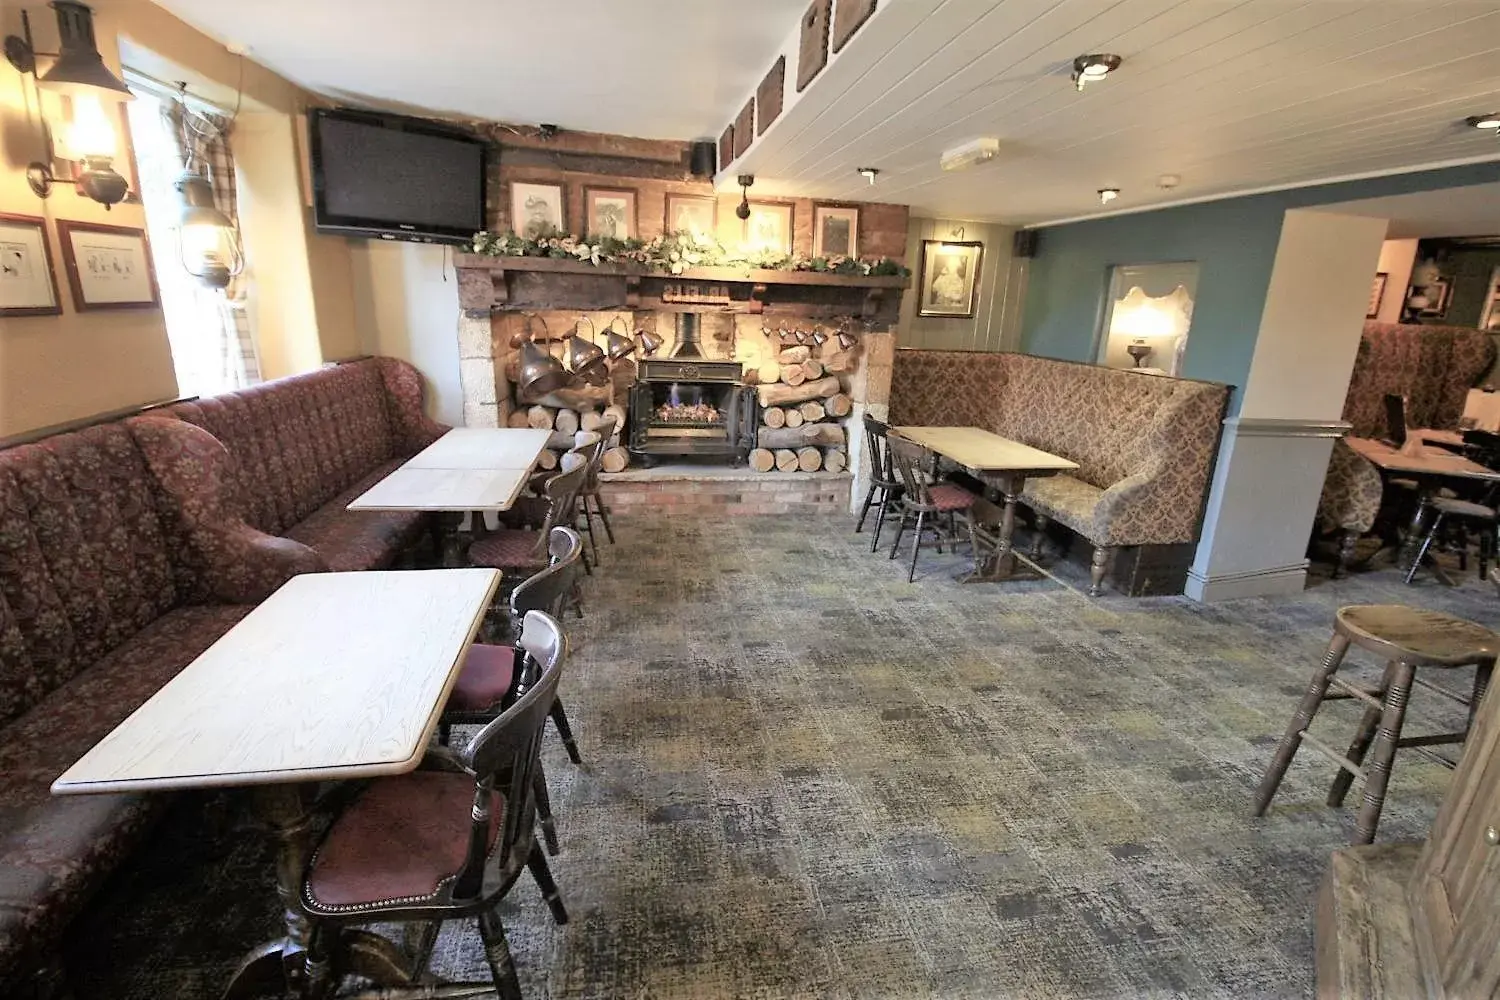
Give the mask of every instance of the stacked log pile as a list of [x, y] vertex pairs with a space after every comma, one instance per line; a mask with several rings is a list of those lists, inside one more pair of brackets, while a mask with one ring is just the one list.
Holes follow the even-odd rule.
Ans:
[[853, 409], [845, 378], [857, 365], [856, 347], [818, 358], [809, 344], [783, 348], [775, 358], [761, 365], [757, 371], [762, 424], [757, 435], [757, 448], [750, 454], [750, 465], [757, 471], [843, 472], [847, 465], [847, 437], [842, 422]]
[[629, 466], [630, 452], [623, 446], [621, 436], [625, 428], [625, 407], [615, 404], [599, 407], [583, 397], [583, 391], [570, 389], [551, 394], [532, 405], [515, 409], [507, 421], [511, 427], [552, 431], [546, 447], [538, 457], [537, 468], [548, 471], [557, 468], [562, 454], [575, 446], [575, 434], [580, 431], [596, 431], [608, 418], [615, 421], [608, 448], [602, 459], [602, 470], [609, 472], [620, 472]]

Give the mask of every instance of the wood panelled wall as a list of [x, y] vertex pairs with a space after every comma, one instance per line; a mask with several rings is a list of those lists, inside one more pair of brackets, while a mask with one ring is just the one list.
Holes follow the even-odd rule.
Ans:
[[[510, 229], [510, 186], [511, 182], [562, 184], [565, 195], [565, 230], [580, 235], [584, 229], [584, 190], [588, 187], [633, 189], [636, 193], [638, 234], [647, 240], [664, 232], [667, 194], [715, 196], [710, 181], [693, 177], [689, 169], [690, 143], [568, 131], [544, 139], [533, 129], [499, 125], [480, 130], [495, 142], [498, 153], [491, 153], [488, 212], [491, 228], [500, 231]], [[908, 219], [907, 206], [875, 203], [828, 202], [859, 207], [858, 252], [860, 257], [888, 257], [906, 262]], [[755, 198], [751, 188], [751, 199], [793, 205], [794, 252], [813, 253], [813, 199]], [[742, 241], [743, 223], [733, 214], [741, 196], [737, 193], [717, 195], [716, 227], [719, 241], [732, 250]]]
[[[906, 262], [912, 270], [913, 289], [903, 299], [897, 344], [901, 348], [992, 351], [1019, 350], [1021, 309], [1024, 300], [1027, 262], [1012, 255], [1012, 242], [1016, 227], [971, 221], [911, 217]], [[975, 313], [971, 318], [925, 317], [917, 316], [922, 246], [924, 240], [980, 241], [984, 244]]]

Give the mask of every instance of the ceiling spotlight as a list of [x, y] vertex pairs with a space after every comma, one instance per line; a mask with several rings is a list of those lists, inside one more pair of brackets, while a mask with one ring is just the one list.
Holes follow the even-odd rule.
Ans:
[[1121, 65], [1123, 59], [1117, 55], [1104, 53], [1083, 55], [1076, 58], [1073, 63], [1072, 79], [1077, 89], [1081, 92], [1087, 84], [1102, 80]]
[[874, 186], [877, 178], [880, 172], [879, 168], [869, 167], [859, 167], [856, 172], [868, 181], [869, 185]]
[[1000, 143], [998, 138], [990, 137], [982, 137], [943, 152], [939, 162], [943, 171], [958, 171], [991, 160], [998, 155]]
[[1500, 135], [1500, 112], [1493, 112], [1469, 117], [1465, 119], [1466, 124], [1477, 129], [1489, 131], [1493, 134]]
[[1120, 196], [1120, 189], [1116, 188], [1104, 188], [1097, 191], [1101, 203], [1106, 205]]

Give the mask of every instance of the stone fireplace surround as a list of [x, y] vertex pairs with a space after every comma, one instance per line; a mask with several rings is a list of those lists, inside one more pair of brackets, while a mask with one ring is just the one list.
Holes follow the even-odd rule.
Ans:
[[[586, 337], [591, 323], [601, 347], [608, 328], [652, 331], [663, 341], [656, 358], [669, 358], [676, 346], [678, 313], [690, 312], [699, 315], [699, 345], [705, 359], [738, 361], [752, 382], [783, 348], [778, 331], [822, 327], [830, 337], [813, 357], [828, 357], [839, 351], [834, 335], [842, 325], [859, 339], [839, 377], [852, 405], [844, 420], [847, 472], [756, 472], [748, 468], [695, 470], [678, 466], [643, 470], [638, 464], [603, 479], [613, 497], [623, 505], [659, 502], [667, 495], [676, 503], [726, 505], [738, 511], [780, 513], [820, 508], [853, 510], [870, 479], [861, 426], [865, 414], [886, 418], [895, 345], [894, 328], [907, 279], [757, 270], [702, 269], [674, 277], [618, 265], [593, 266], [543, 258], [492, 258], [462, 253], [455, 258], [461, 310], [458, 333], [465, 426], [506, 426], [518, 404], [513, 383], [518, 337], [526, 337], [531, 316], [538, 321], [529, 329], [552, 339], [554, 353], [562, 354], [561, 340], [577, 325]], [[617, 363], [611, 381], [612, 402], [623, 406], [635, 378], [633, 358]]]

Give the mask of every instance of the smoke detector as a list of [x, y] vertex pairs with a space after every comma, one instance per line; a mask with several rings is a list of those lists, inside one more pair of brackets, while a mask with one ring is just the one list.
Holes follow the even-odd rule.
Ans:
[[942, 155], [940, 162], [941, 168], [945, 171], [954, 171], [966, 169], [980, 163], [986, 162], [998, 156], [1000, 143], [997, 137], [982, 137], [972, 141], [945, 151]]

